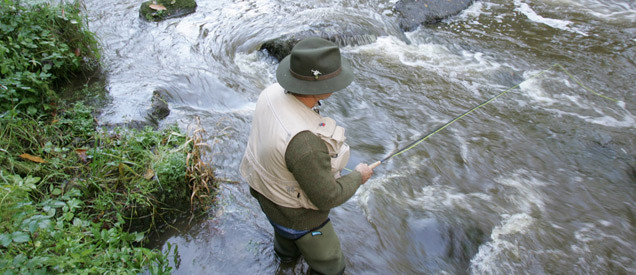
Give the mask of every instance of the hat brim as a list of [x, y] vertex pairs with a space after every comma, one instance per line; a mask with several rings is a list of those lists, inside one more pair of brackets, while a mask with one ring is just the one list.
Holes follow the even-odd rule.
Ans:
[[289, 69], [290, 67], [290, 55], [287, 55], [280, 63], [277, 69], [276, 74], [277, 81], [284, 89], [293, 93], [299, 94], [314, 95], [331, 93], [346, 88], [353, 80], [353, 74], [349, 62], [342, 57], [341, 62], [342, 69], [340, 73], [335, 77], [323, 80], [302, 80], [292, 76]]

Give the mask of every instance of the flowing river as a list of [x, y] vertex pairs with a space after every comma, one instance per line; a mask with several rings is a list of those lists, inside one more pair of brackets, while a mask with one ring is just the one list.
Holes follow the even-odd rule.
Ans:
[[[258, 49], [263, 42], [287, 34], [318, 28], [323, 23], [363, 27], [381, 34], [370, 44], [342, 47], [343, 55], [350, 60], [356, 77], [352, 85], [325, 101], [320, 112], [344, 125], [352, 152], [349, 169], [361, 162], [376, 162], [495, 95], [519, 84], [515, 89], [442, 130], [414, 148], [383, 163], [348, 202], [332, 211], [331, 217], [347, 258], [347, 274], [636, 274], [636, 3], [631, 0], [480, 0], [458, 15], [404, 34], [397, 28], [391, 0], [354, 1], [242, 0], [199, 0], [196, 13], [158, 23], [143, 22], [138, 15], [140, 0], [85, 0], [91, 30], [97, 33], [103, 46], [104, 69], [112, 103], [104, 108], [100, 121], [108, 125], [142, 120], [155, 89], [168, 94], [171, 113], [159, 126], [176, 123], [184, 129], [199, 117], [213, 151], [209, 158], [218, 176], [239, 184], [223, 183], [215, 205], [205, 217], [157, 239], [160, 249], [177, 246], [174, 274], [302, 274], [308, 267], [303, 261], [291, 266], [280, 266], [273, 252], [273, 231], [237, 171], [248, 137], [253, 106], [260, 91], [275, 81], [276, 60]], [[554, 65], [559, 62], [578, 82]], [[593, 94], [590, 90], [618, 100], [614, 101]]]

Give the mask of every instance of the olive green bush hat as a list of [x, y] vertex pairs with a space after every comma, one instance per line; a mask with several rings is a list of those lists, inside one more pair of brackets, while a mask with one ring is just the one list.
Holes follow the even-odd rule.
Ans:
[[278, 83], [285, 89], [293, 93], [311, 95], [325, 94], [337, 91], [346, 88], [353, 80], [353, 75], [349, 63], [341, 55], [338, 46], [332, 42], [318, 37], [313, 37], [304, 39], [297, 43], [293, 48], [290, 54], [281, 61], [277, 69], [276, 76]]

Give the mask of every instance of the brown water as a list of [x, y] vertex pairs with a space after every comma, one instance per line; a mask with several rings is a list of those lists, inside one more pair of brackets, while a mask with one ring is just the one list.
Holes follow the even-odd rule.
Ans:
[[[254, 103], [259, 91], [275, 81], [276, 61], [258, 50], [260, 43], [283, 34], [297, 32], [327, 22], [367, 29], [383, 34], [372, 44], [342, 48], [343, 54], [352, 61], [356, 78], [350, 87], [327, 100], [320, 111], [344, 125], [352, 151], [351, 168], [361, 161], [370, 163], [387, 156], [494, 95], [520, 83], [520, 87], [448, 127], [426, 141], [380, 166], [372, 179], [345, 204], [333, 210], [331, 216], [346, 255], [348, 274], [405, 274], [438, 273], [457, 274], [636, 273], [636, 117], [634, 80], [636, 76], [636, 5], [630, 0], [502, 0], [480, 1], [460, 15], [406, 34], [411, 43], [407, 44], [393, 22], [392, 1], [347, 1], [199, 0], [196, 14], [155, 24], [138, 19], [139, 2], [130, 0], [105, 1], [86, 0], [91, 28], [101, 37], [112, 104], [104, 108], [103, 123], [117, 123], [142, 119], [154, 89], [167, 90], [172, 113], [161, 125], [177, 123], [184, 128], [198, 116], [209, 134], [207, 142], [214, 145], [214, 155], [210, 157], [219, 177], [241, 182], [222, 186], [217, 205], [201, 220], [156, 240], [164, 250], [168, 243], [179, 246], [174, 274], [300, 274], [308, 268], [302, 261], [295, 266], [279, 266], [272, 249], [272, 229], [236, 171], [245, 147]], [[589, 93], [562, 71], [554, 70], [532, 77], [558, 62], [594, 91], [620, 100], [615, 103]]]

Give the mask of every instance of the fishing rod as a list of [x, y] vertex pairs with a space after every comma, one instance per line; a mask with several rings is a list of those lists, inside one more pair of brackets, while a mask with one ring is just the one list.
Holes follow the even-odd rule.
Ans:
[[[418, 139], [412, 142], [395, 152], [384, 158], [369, 165], [370, 168], [373, 169], [388, 160], [405, 152], [410, 150], [447, 127], [476, 110], [488, 104], [512, 90], [519, 87], [522, 82], [505, 90], [458, 116], [439, 127], [433, 131]], [[554, 63], [552, 66], [532, 76], [525, 81], [538, 77], [553, 69], [554, 67], [558, 67], [568, 75], [572, 80], [589, 92], [593, 94], [615, 102], [619, 102], [619, 100], [603, 95], [586, 86], [570, 73], [562, 66], [558, 63]]]

